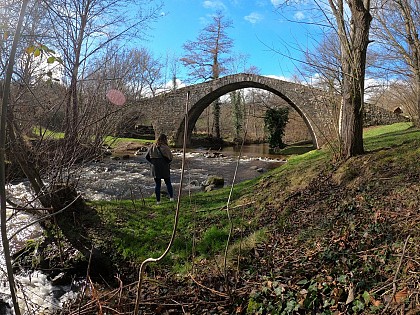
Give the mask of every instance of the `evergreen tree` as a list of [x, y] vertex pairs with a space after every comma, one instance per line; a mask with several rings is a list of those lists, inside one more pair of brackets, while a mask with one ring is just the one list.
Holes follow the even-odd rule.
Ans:
[[270, 149], [280, 148], [284, 148], [286, 145], [282, 142], [282, 137], [284, 134], [285, 127], [288, 121], [289, 108], [281, 108], [277, 109], [271, 108], [266, 111], [264, 119], [265, 127], [269, 134], [268, 139]]

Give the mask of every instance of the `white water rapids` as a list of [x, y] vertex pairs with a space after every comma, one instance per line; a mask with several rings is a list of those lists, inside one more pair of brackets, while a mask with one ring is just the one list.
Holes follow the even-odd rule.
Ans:
[[[150, 167], [143, 156], [130, 156], [130, 159], [109, 159], [99, 162], [93, 162], [85, 166], [81, 170], [77, 186], [79, 191], [85, 199], [92, 200], [139, 199], [151, 196], [154, 190], [154, 181], [150, 174]], [[37, 272], [16, 275], [16, 279], [20, 306], [22, 314], [50, 314], [55, 310], [60, 309], [67, 300], [75, 298], [76, 294], [70, 284], [65, 286], [53, 286], [44, 274]], [[231, 186], [237, 161], [237, 156], [228, 157], [218, 156], [210, 158], [201, 152], [187, 153], [183, 186], [185, 191], [195, 192], [201, 190], [201, 184], [210, 175], [224, 176], [226, 186]], [[237, 182], [256, 177], [262, 172], [280, 165], [283, 161], [260, 158], [251, 158], [243, 157], [240, 161], [236, 181]], [[0, 257], [0, 314], [14, 314], [7, 304], [11, 305], [10, 293], [7, 281], [2, 247]], [[7, 185], [8, 198], [21, 204], [30, 203], [32, 198], [27, 181]], [[28, 240], [41, 237], [41, 228], [37, 225], [32, 225], [18, 233], [11, 241], [11, 247], [12, 253]], [[33, 220], [29, 215], [9, 210], [8, 232], [11, 236], [19, 229]], [[177, 197], [181, 172], [181, 153], [174, 153], [174, 160], [171, 165], [171, 176], [176, 198]], [[162, 190], [167, 189], [163, 183]]]

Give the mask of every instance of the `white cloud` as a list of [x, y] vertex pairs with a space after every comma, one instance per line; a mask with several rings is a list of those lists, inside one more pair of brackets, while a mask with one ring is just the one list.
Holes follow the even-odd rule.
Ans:
[[256, 12], [253, 12], [248, 15], [244, 17], [245, 20], [253, 24], [260, 22], [264, 17], [260, 14]]
[[305, 14], [301, 11], [299, 11], [294, 14], [294, 18], [297, 20], [301, 20], [305, 19]]
[[[174, 82], [171, 80], [162, 85], [164, 86], [156, 90], [156, 94], [167, 93], [173, 90], [174, 86]], [[186, 86], [186, 84], [179, 79], [177, 77], [176, 82], [176, 88], [178, 89]]]
[[207, 0], [203, 2], [203, 7], [207, 9], [218, 9], [222, 10], [227, 8], [226, 7], [224, 3], [222, 1], [218, 0]]
[[256, 6], [261, 7], [267, 6], [266, 5], [266, 1], [264, 0], [257, 0], [256, 2]]
[[293, 81], [289, 78], [284, 76], [272, 75], [265, 75], [263, 76], [268, 77], [274, 79], [285, 81], [291, 82]]
[[271, 2], [273, 5], [273, 6], [277, 7], [283, 2], [285, 1], [283, 0], [271, 0]]

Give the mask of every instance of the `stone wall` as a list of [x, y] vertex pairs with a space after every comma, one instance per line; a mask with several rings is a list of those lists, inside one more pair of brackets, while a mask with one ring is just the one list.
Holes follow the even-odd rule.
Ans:
[[364, 125], [365, 127], [381, 125], [387, 125], [400, 122], [407, 122], [411, 120], [399, 114], [390, 111], [381, 107], [369, 103], [365, 103], [364, 108]]

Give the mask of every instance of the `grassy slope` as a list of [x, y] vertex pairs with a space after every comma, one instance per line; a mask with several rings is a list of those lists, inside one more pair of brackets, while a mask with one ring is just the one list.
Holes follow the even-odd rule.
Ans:
[[[420, 132], [404, 123], [367, 130], [365, 134], [366, 154], [339, 164], [333, 163], [330, 154], [322, 149], [291, 158], [287, 164], [254, 180], [235, 186], [232, 202], [229, 208], [233, 231], [227, 257], [228, 272], [223, 271], [224, 262], [221, 257], [230, 227], [227, 217], [226, 204], [229, 188], [209, 193], [201, 193], [183, 198], [178, 233], [170, 253], [163, 262], [150, 268], [157, 275], [182, 274], [179, 278], [171, 276], [166, 281], [172, 282], [173, 289], [167, 294], [181, 293], [183, 298], [178, 299], [195, 314], [194, 307], [217, 301], [217, 313], [286, 314], [294, 312], [328, 314], [336, 312], [353, 313], [390, 313], [402, 309], [411, 314], [419, 310], [420, 194]], [[107, 246], [115, 246], [125, 258], [138, 263], [149, 256], [158, 257], [164, 250], [170, 237], [173, 222], [174, 204], [164, 203], [157, 207], [151, 197], [141, 201], [120, 201], [95, 205], [106, 225], [102, 235], [113, 235]], [[147, 296], [165, 298], [153, 280], [146, 283]], [[196, 280], [217, 291], [204, 290], [186, 278], [192, 271]], [[226, 298], [227, 287], [222, 284], [230, 282], [231, 299]]]

